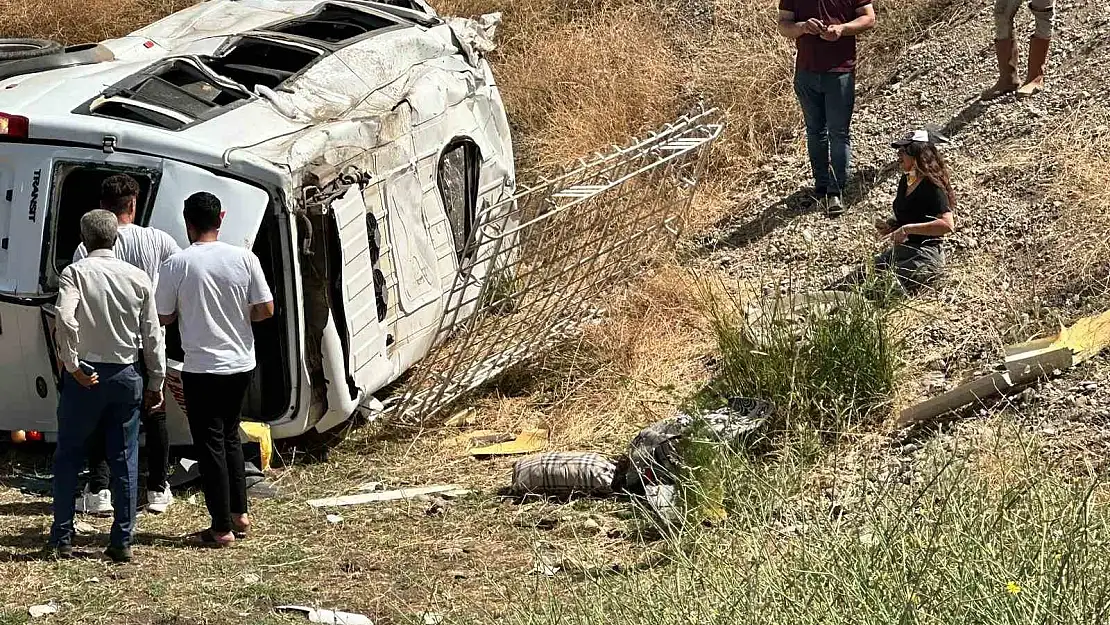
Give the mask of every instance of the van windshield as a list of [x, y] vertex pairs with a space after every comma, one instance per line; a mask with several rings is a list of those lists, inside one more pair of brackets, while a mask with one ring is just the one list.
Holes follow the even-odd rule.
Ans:
[[160, 176], [156, 169], [116, 166], [96, 163], [66, 162], [55, 163], [55, 190], [47, 225], [49, 244], [44, 251], [47, 262], [43, 263], [43, 290], [54, 291], [58, 288], [57, 279], [59, 274], [71, 261], [80, 241], [79, 221], [86, 213], [99, 207], [99, 192], [101, 184], [108, 177], [122, 173], [129, 174], [139, 183], [140, 189], [136, 213], [136, 223], [144, 224], [148, 218]]

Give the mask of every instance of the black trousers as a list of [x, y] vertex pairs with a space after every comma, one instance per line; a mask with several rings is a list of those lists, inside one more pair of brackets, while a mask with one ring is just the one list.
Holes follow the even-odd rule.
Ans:
[[244, 455], [240, 435], [240, 410], [253, 374], [252, 372], [228, 375], [183, 373], [182, 380], [186, 411], [202, 481], [206, 505], [212, 520], [211, 528], [214, 533], [225, 533], [232, 531], [232, 515], [247, 514], [248, 508], [244, 469]]

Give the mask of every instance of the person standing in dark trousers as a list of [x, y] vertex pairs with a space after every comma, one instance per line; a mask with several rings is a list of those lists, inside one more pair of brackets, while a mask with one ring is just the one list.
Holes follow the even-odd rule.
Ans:
[[844, 212], [843, 192], [846, 188], [851, 160], [850, 123], [854, 111], [855, 91], [856, 36], [872, 28], [876, 19], [871, 0], [779, 0], [779, 14], [778, 29], [782, 35], [795, 41], [797, 49], [794, 86], [805, 120], [808, 154], [815, 183], [814, 194], [823, 204], [828, 216], [838, 216]]
[[213, 195], [202, 191], [184, 200], [184, 219], [192, 246], [170, 257], [161, 268], [156, 298], [159, 316], [164, 325], [178, 320], [184, 357], [182, 380], [187, 416], [201, 475], [206, 504], [211, 517], [211, 527], [198, 534], [201, 543], [219, 548], [231, 544], [250, 527], [244, 470], [244, 458], [239, 430], [240, 412], [256, 364], [252, 324], [272, 317], [275, 308], [258, 258], [251, 251], [217, 241], [222, 218], [221, 202]]
[[[135, 179], [124, 173], [105, 178], [101, 186], [100, 207], [113, 213], [118, 220], [118, 234], [114, 252], [116, 257], [138, 268], [148, 275], [156, 289], [160, 267], [167, 258], [181, 250], [175, 240], [165, 232], [135, 224], [140, 187]], [[147, 510], [153, 513], [164, 513], [174, 500], [168, 482], [169, 445], [165, 410], [153, 411], [144, 411], [141, 420], [146, 432], [147, 476]], [[76, 503], [78, 513], [111, 514], [112, 504], [108, 483], [108, 467], [104, 456], [103, 437], [92, 438], [88, 457], [89, 477], [87, 487]], [[82, 243], [74, 253], [73, 262], [78, 262], [89, 254]]]
[[144, 398], [144, 383], [137, 366], [141, 354], [147, 370], [146, 403], [152, 409], [161, 406], [165, 366], [164, 346], [151, 281], [144, 272], [116, 258], [113, 250], [117, 237], [117, 219], [112, 213], [95, 209], [80, 219], [81, 237], [89, 252], [87, 258], [64, 268], [59, 277], [56, 333], [58, 358], [64, 369], [58, 411], [58, 437], [54, 463], [54, 518], [49, 543], [56, 557], [72, 556], [73, 522], [78, 473], [84, 461], [90, 437], [100, 432], [105, 438], [115, 509], [107, 555], [116, 562], [131, 561], [130, 547], [137, 507], [137, 459], [139, 411]]

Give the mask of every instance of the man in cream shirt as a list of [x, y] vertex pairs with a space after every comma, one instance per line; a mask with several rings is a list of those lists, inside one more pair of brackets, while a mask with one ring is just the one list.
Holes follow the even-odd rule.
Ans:
[[162, 406], [162, 387], [166, 370], [163, 336], [159, 326], [152, 283], [146, 273], [115, 257], [113, 250], [117, 236], [117, 219], [110, 211], [94, 210], [80, 219], [81, 238], [89, 251], [87, 258], [64, 268], [59, 278], [56, 336], [58, 357], [64, 369], [58, 411], [58, 437], [54, 463], [54, 518], [49, 541], [55, 556], [71, 557], [76, 481], [91, 436], [103, 435], [107, 451], [115, 509], [107, 555], [117, 563], [131, 560], [130, 546], [137, 505], [137, 457], [139, 416], [144, 397], [144, 381], [137, 367], [141, 356], [147, 372], [145, 396], [148, 409]]

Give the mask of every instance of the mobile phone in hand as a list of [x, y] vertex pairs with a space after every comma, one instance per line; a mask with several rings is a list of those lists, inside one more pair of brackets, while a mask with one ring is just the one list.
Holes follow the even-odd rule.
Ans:
[[83, 361], [79, 361], [78, 365], [80, 370], [86, 375], [90, 377], [96, 373], [95, 368]]

